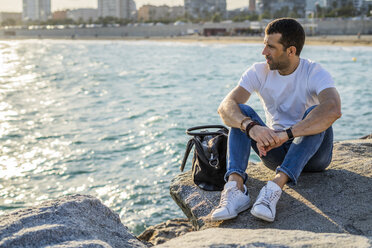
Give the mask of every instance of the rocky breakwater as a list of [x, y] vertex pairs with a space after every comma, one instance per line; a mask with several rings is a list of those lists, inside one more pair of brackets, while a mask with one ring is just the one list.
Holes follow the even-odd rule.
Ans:
[[[48, 201], [36, 207], [19, 210], [0, 217], [0, 247], [149, 247], [156, 243], [161, 247], [313, 247], [372, 247], [372, 136], [367, 136], [362, 140], [335, 142], [333, 162], [324, 173], [307, 173], [302, 175], [296, 187], [285, 187], [277, 208], [278, 212], [275, 223], [269, 223], [256, 219], [246, 210], [235, 219], [226, 221], [214, 222], [209, 221], [211, 211], [218, 205], [220, 192], [209, 192], [201, 190], [192, 183], [190, 171], [173, 178], [170, 189], [172, 197], [182, 209], [193, 225], [193, 229], [201, 231], [190, 232], [192, 228], [187, 221], [180, 219], [169, 221], [150, 228], [138, 237], [152, 243], [142, 242], [130, 233], [120, 220], [119, 216], [94, 197], [81, 195], [66, 196], [56, 200]], [[260, 189], [274, 173], [260, 164], [250, 164], [247, 171], [249, 175], [248, 188], [253, 202], [257, 196]]]
[[[210, 218], [211, 211], [219, 204], [220, 192], [211, 192], [203, 191], [193, 184], [190, 172], [183, 173], [173, 179], [170, 188], [170, 192], [172, 197], [192, 223], [195, 229], [200, 230], [219, 227], [219, 230], [210, 235], [211, 239], [218, 236], [223, 236], [224, 229], [233, 236], [235, 232], [243, 232], [236, 229], [245, 229], [245, 235], [251, 235], [253, 243], [255, 237], [261, 233], [261, 243], [265, 244], [265, 233], [278, 237], [284, 234], [289, 238], [280, 245], [296, 246], [291, 237], [303, 238], [312, 240], [314, 237], [328, 239], [333, 234], [335, 238], [333, 244], [346, 245], [345, 237], [353, 238], [357, 237], [364, 240], [359, 247], [372, 247], [372, 141], [371, 136], [367, 136], [363, 139], [335, 142], [332, 162], [325, 172], [319, 173], [305, 173], [301, 175], [298, 184], [294, 187], [285, 186], [282, 196], [277, 206], [277, 214], [275, 222], [270, 223], [257, 219], [250, 214], [249, 210], [241, 213], [236, 219], [211, 223]], [[274, 173], [261, 164], [250, 163], [247, 170], [249, 177], [247, 186], [253, 203], [264, 184], [273, 177]], [[238, 241], [228, 239], [224, 244], [242, 245]], [[190, 233], [181, 238], [193, 240], [193, 235], [202, 235], [198, 232], [198, 234]], [[169, 242], [177, 242], [178, 238]]]
[[148, 247], [134, 236], [133, 236], [121, 222], [119, 216], [114, 212], [104, 205], [97, 199], [91, 196], [77, 195], [63, 197], [59, 199], [45, 202], [38, 206], [13, 212], [0, 218], [0, 247], [27, 247], [31, 248], [48, 247], [118, 247]]

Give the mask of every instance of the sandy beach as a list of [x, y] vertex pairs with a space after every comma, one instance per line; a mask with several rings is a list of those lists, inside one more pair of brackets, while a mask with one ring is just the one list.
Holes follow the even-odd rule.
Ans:
[[[169, 42], [173, 41], [178, 42], [192, 42], [215, 43], [227, 44], [232, 43], [263, 43], [263, 37], [257, 36], [244, 37], [224, 36], [217, 37], [215, 36], [211, 37], [197, 36], [183, 36], [181, 37], [161, 37], [139, 38], [125, 38], [131, 40], [144, 40], [165, 41]], [[353, 46], [372, 46], [372, 35], [362, 35], [359, 39], [356, 35], [354, 36], [338, 36], [306, 36], [306, 45], [330, 45]]]
[[[212, 36], [208, 37], [204, 36], [200, 36], [190, 35], [192, 36], [154, 37], [113, 37], [109, 36], [91, 37], [90, 36], [84, 37], [80, 37], [78, 36], [73, 38], [69, 37], [57, 37], [53, 36], [45, 37], [38, 38], [38, 37], [27, 36], [19, 37], [21, 36], [13, 37], [0, 37], [0, 40], [8, 40], [41, 39], [61, 39], [72, 40], [70, 39], [79, 40], [113, 40], [146, 41], [169, 42], [185, 42], [187, 43], [198, 42], [214, 44], [225, 44], [252, 43], [261, 44], [263, 41], [263, 37], [259, 36]], [[307, 45], [328, 45], [351, 46], [372, 46], [372, 35], [363, 35], [359, 38], [355, 35], [330, 35], [328, 36], [307, 36], [305, 43]]]

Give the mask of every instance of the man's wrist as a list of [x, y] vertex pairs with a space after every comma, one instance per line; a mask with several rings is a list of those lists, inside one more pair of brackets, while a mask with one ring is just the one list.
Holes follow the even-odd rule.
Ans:
[[288, 141], [289, 139], [287, 134], [285, 130], [281, 130], [279, 133], [281, 141], [282, 140]]
[[245, 132], [248, 137], [251, 138], [250, 134], [249, 133], [252, 128], [257, 125], [260, 126], [261, 126], [260, 123], [259, 123], [255, 121], [251, 121], [247, 126]]

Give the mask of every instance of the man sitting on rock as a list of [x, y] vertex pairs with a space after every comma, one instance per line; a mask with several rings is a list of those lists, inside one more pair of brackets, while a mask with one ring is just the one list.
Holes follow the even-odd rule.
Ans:
[[[258, 218], [271, 222], [275, 219], [276, 205], [281, 195], [283, 186], [287, 183], [295, 185], [302, 171], [315, 172], [322, 171], [330, 164], [332, 156], [333, 138], [332, 123], [341, 117], [341, 107], [340, 98], [331, 75], [317, 63], [299, 57], [305, 41], [305, 34], [301, 25], [293, 19], [283, 18], [270, 22], [265, 30], [264, 47], [262, 54], [266, 57], [266, 62], [252, 64], [242, 76], [237, 87], [228, 94], [219, 107], [218, 111], [225, 124], [231, 127], [229, 135], [227, 172], [225, 176], [226, 183], [222, 192], [219, 206], [214, 210], [211, 216], [212, 220], [224, 220], [234, 218], [241, 212], [249, 208], [250, 198], [245, 184], [247, 180], [246, 170], [251, 148], [258, 154], [266, 167], [276, 171], [275, 177], [262, 188], [251, 210], [251, 214]], [[257, 93], [263, 105], [266, 118], [266, 125], [252, 108], [245, 104], [253, 92]]]

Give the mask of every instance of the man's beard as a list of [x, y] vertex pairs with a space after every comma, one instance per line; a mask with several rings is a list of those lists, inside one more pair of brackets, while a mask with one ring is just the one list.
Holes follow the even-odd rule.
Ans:
[[265, 57], [271, 62], [266, 64], [270, 65], [269, 66], [270, 70], [282, 70], [288, 68], [288, 67], [290, 64], [288, 60], [287, 60], [282, 59], [281, 61], [279, 57], [278, 60], [274, 61], [269, 57]]

